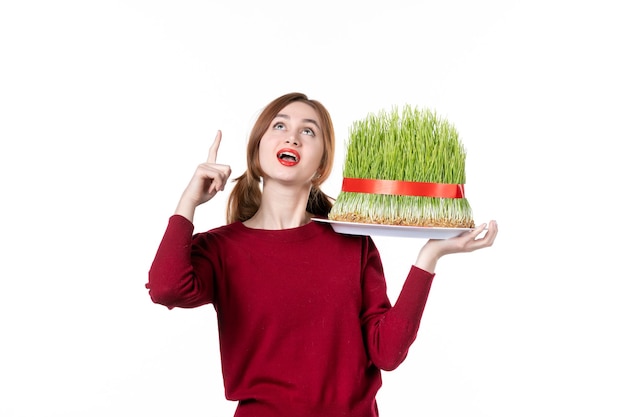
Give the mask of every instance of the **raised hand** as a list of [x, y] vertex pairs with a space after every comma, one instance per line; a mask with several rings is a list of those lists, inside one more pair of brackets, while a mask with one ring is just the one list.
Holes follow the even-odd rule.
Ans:
[[[498, 233], [498, 227], [496, 221], [490, 221], [487, 229], [487, 224], [483, 224], [474, 229], [463, 234], [457, 237], [441, 240], [431, 239], [423, 246], [416, 261], [415, 265], [427, 271], [434, 272], [437, 262], [442, 256], [450, 254], [472, 252], [476, 250], [492, 246]], [[480, 236], [484, 232], [484, 236]]]
[[198, 166], [193, 176], [182, 195], [176, 210], [176, 214], [186, 216], [189, 220], [193, 220], [193, 215], [196, 207], [212, 199], [219, 191], [223, 191], [231, 172], [230, 166], [216, 163], [217, 155], [221, 141], [222, 133], [218, 130], [217, 134], [210, 148], [207, 160]]

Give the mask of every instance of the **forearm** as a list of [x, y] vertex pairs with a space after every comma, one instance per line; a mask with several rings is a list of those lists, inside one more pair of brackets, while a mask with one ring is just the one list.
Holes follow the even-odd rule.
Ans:
[[369, 347], [370, 356], [376, 365], [385, 370], [393, 370], [403, 362], [410, 347], [416, 338], [434, 276], [426, 271], [416, 268], [412, 268], [395, 303], [375, 325], [368, 328], [370, 348]]
[[190, 307], [202, 304], [199, 299], [205, 291], [201, 282], [199, 282], [194, 271], [194, 267], [191, 262], [191, 254], [193, 225], [181, 217], [172, 216], [149, 271], [149, 279], [146, 286], [153, 301], [171, 308], [176, 307]]

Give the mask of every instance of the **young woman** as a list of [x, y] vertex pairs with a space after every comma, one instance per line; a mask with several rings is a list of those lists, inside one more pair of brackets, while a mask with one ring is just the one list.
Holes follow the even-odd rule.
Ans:
[[486, 223], [458, 237], [445, 240], [429, 240], [423, 245], [395, 303], [389, 301], [380, 257], [371, 237], [336, 234], [329, 225], [311, 221], [313, 216], [326, 216], [333, 203], [319, 188], [332, 170], [335, 140], [331, 118], [322, 104], [298, 92], [278, 97], [264, 108], [251, 132], [247, 152], [248, 170], [237, 179], [229, 200], [226, 225], [206, 232], [193, 234], [194, 210], [223, 190], [231, 173], [230, 167], [216, 162], [222, 132], [217, 133], [206, 163], [200, 164], [181, 197], [175, 213], [170, 219], [149, 273], [148, 290], [153, 301], [171, 308], [177, 307], [190, 308], [211, 303], [217, 312], [223, 375], [226, 397], [237, 402], [236, 417], [333, 417], [337, 416], [366, 417], [378, 416], [375, 396], [381, 385], [381, 370], [392, 370], [401, 364], [416, 337], [438, 259], [447, 254], [466, 252], [491, 246], [497, 234], [497, 224], [492, 221], [484, 234]]

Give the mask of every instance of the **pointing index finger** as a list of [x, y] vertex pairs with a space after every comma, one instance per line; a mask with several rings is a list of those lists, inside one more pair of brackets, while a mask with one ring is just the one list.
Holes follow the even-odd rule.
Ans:
[[216, 163], [217, 153], [220, 145], [222, 134], [221, 130], [218, 130], [215, 138], [213, 143], [210, 148], [209, 151], [207, 162], [210, 163]]

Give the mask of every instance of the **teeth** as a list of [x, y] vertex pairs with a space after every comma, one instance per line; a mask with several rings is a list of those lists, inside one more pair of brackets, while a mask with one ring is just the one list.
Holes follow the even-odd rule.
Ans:
[[298, 159], [295, 154], [294, 154], [290, 152], [282, 152], [279, 154], [279, 158], [284, 159], [290, 159], [297, 162], [298, 160]]

